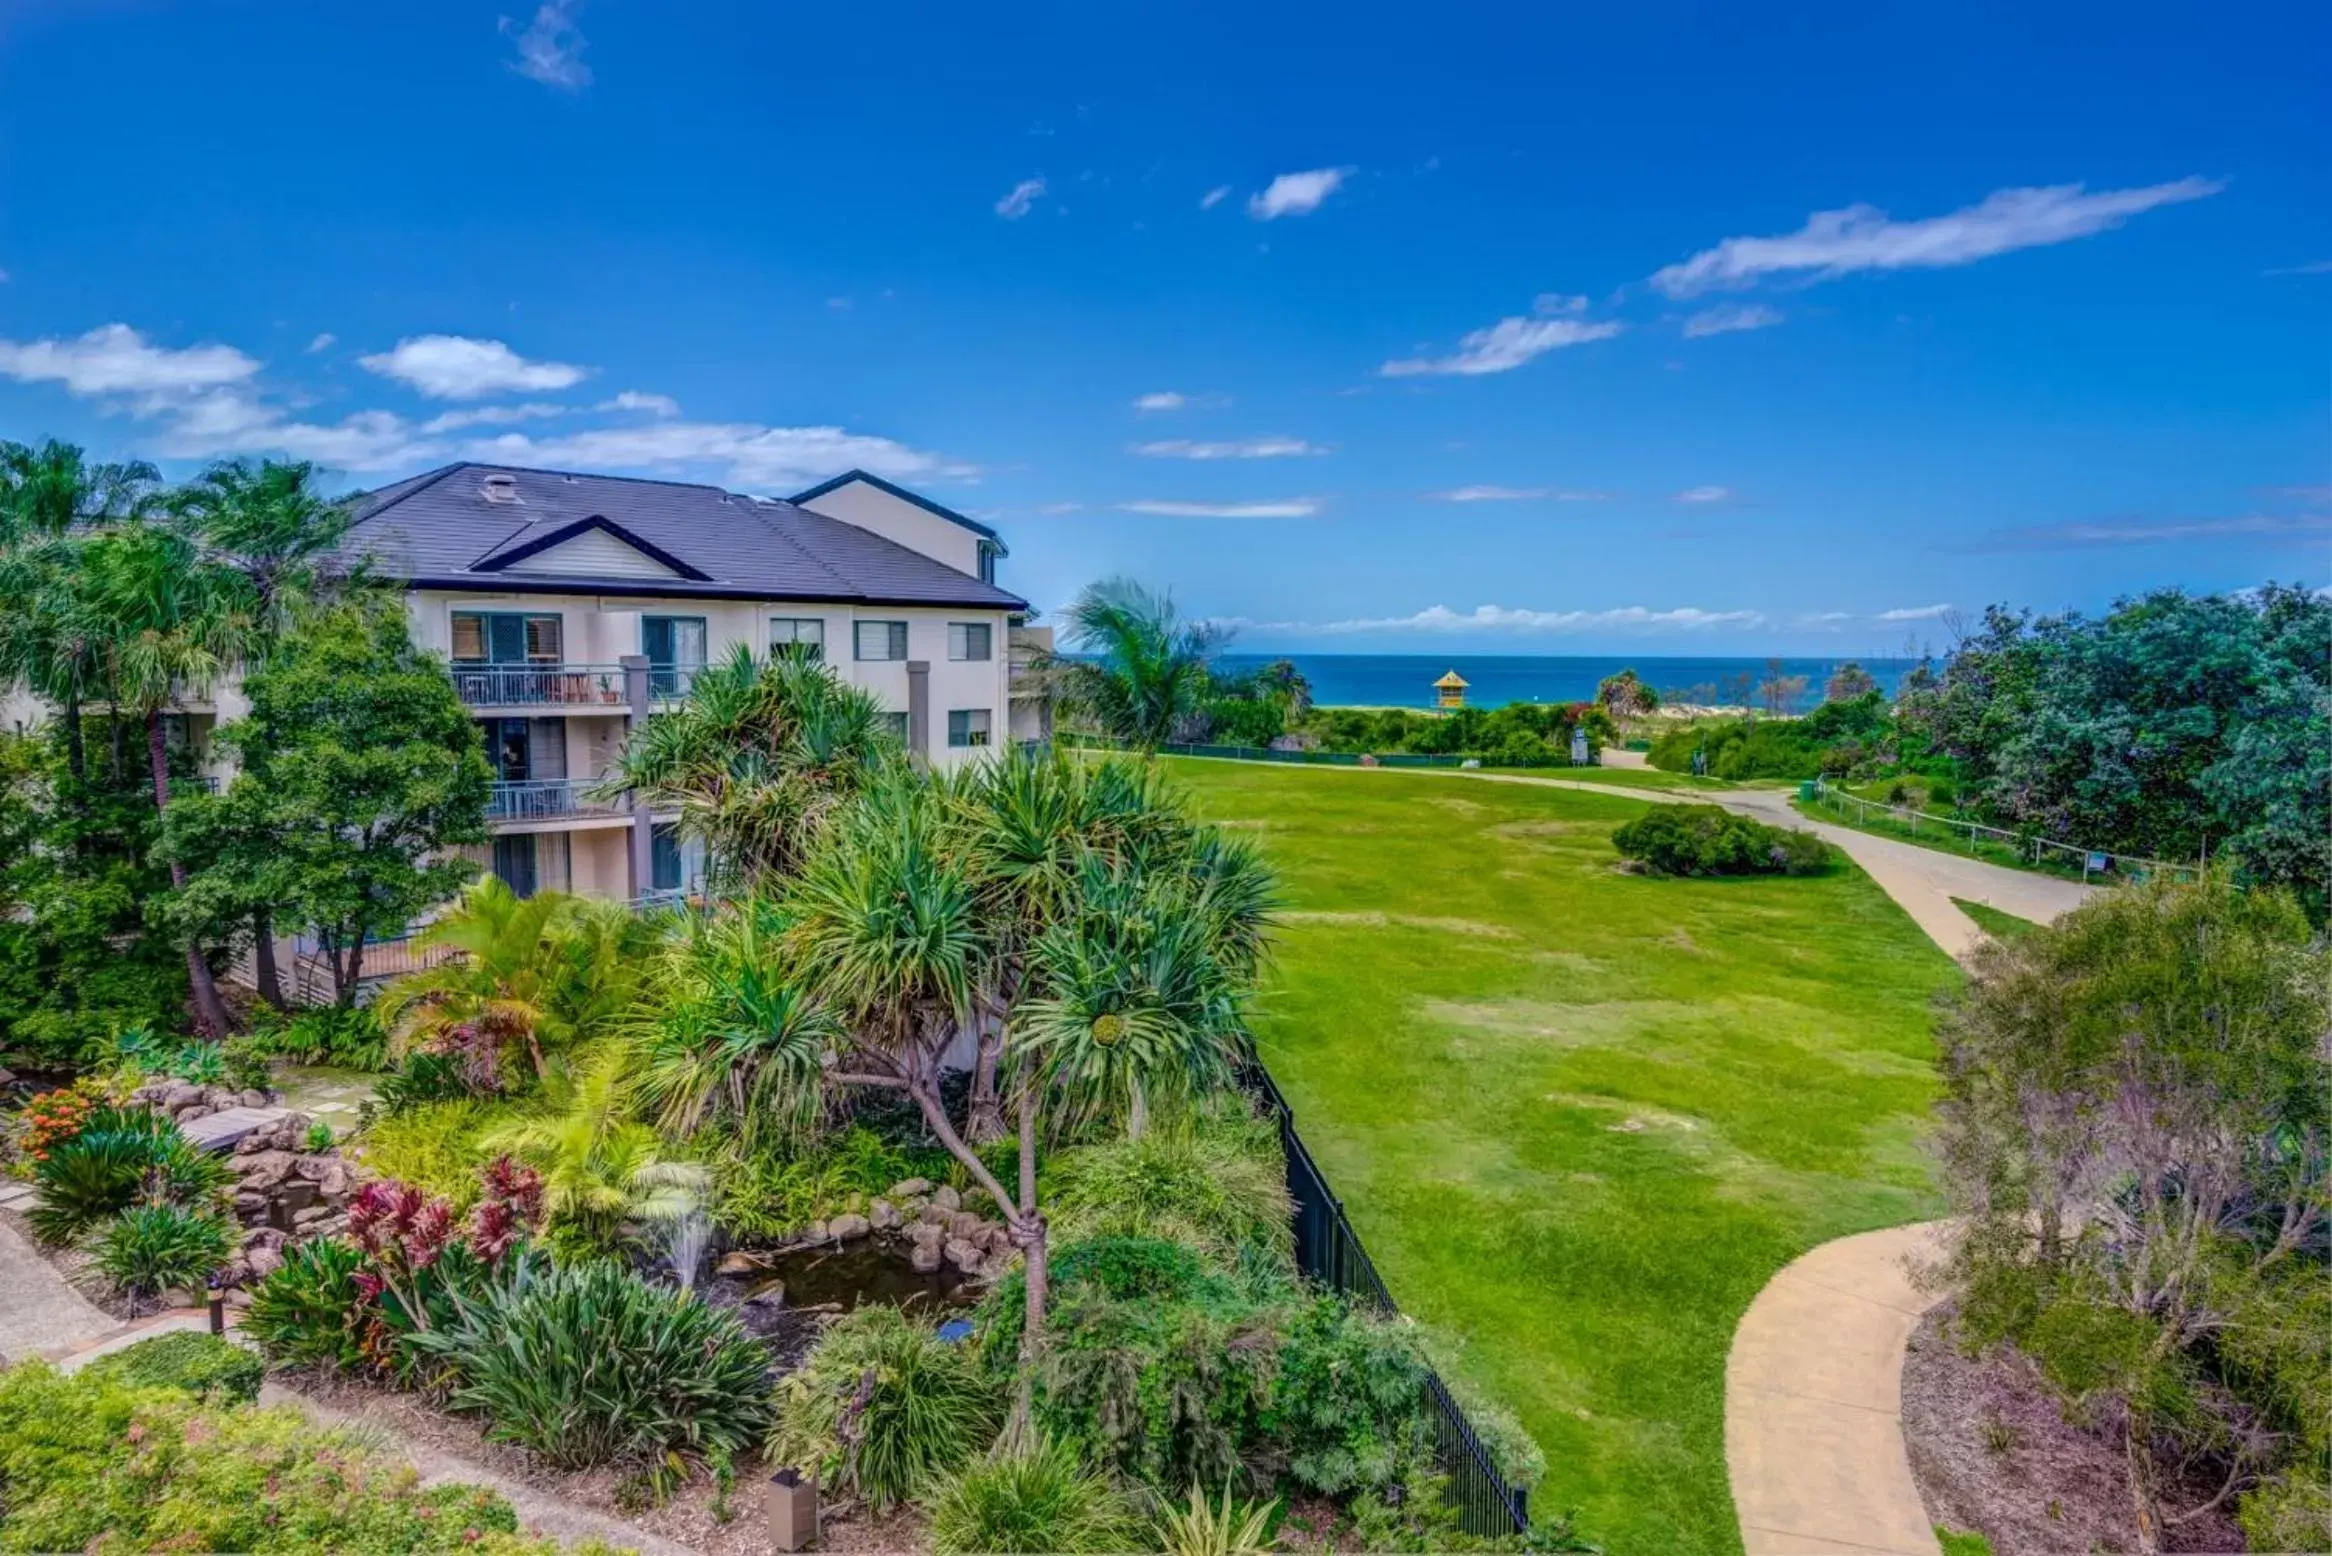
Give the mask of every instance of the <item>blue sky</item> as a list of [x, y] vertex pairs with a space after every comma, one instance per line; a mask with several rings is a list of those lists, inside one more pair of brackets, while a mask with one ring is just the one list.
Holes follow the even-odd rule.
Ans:
[[688, 477], [777, 493], [860, 463], [998, 524], [1014, 548], [1003, 578], [1045, 608], [1110, 570], [1170, 585], [1191, 611], [1245, 621], [1244, 646], [1423, 651], [1874, 652], [1996, 600], [2095, 609], [2126, 590], [2325, 580], [2332, 515], [2332, 15], [2319, 6], [792, 6], [597, 0], [541, 6], [5, 0], [0, 23], [0, 437], [62, 436], [181, 472], [230, 453], [291, 452], [366, 486], [461, 456]]

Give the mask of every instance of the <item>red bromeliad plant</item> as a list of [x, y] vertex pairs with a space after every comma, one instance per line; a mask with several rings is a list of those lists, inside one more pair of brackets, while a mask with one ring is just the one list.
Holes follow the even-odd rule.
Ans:
[[361, 1315], [365, 1351], [379, 1364], [387, 1364], [399, 1333], [434, 1327], [433, 1304], [458, 1308], [471, 1284], [497, 1276], [520, 1253], [542, 1225], [543, 1189], [539, 1174], [502, 1156], [484, 1170], [484, 1196], [465, 1225], [457, 1221], [450, 1202], [399, 1180], [377, 1180], [365, 1185], [349, 1203], [349, 1235], [367, 1261], [351, 1279], [369, 1311]]

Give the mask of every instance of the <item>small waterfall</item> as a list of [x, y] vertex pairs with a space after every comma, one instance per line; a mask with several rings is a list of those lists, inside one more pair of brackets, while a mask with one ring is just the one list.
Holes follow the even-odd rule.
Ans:
[[701, 1208], [693, 1206], [684, 1213], [665, 1222], [666, 1254], [680, 1289], [690, 1292], [712, 1234], [712, 1223]]

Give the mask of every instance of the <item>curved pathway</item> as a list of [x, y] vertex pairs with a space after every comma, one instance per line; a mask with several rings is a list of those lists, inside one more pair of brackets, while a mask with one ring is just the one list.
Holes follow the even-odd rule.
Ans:
[[58, 1360], [114, 1333], [121, 1325], [75, 1290], [15, 1227], [0, 1220], [0, 1362], [9, 1363], [37, 1358]]

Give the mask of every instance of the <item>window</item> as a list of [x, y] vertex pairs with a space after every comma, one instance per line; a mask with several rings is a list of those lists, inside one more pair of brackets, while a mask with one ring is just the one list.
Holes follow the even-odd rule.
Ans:
[[815, 663], [823, 659], [825, 622], [819, 618], [774, 618], [770, 620], [770, 650], [772, 657], [792, 657]]
[[986, 747], [990, 740], [990, 709], [952, 710], [948, 715], [948, 743], [951, 748]]
[[881, 726], [887, 734], [904, 746], [909, 739], [909, 714], [904, 711], [891, 711], [880, 714]]
[[560, 663], [563, 649], [562, 619], [559, 615], [492, 612], [455, 612], [452, 617], [452, 657], [456, 663], [488, 663], [493, 664]]
[[951, 661], [989, 661], [992, 656], [992, 627], [986, 623], [948, 623], [948, 656]]
[[993, 585], [995, 581], [997, 550], [992, 544], [981, 543], [978, 553], [978, 576], [981, 582]]
[[683, 883], [681, 840], [676, 826], [668, 824], [654, 824], [651, 833], [651, 890], [661, 892], [678, 891]]
[[908, 627], [905, 621], [862, 621], [855, 622], [855, 657], [862, 661], [900, 661], [908, 658]]
[[650, 696], [658, 698], [686, 697], [692, 685], [695, 672], [706, 664], [707, 633], [705, 617], [642, 616], [642, 652], [650, 662]]

